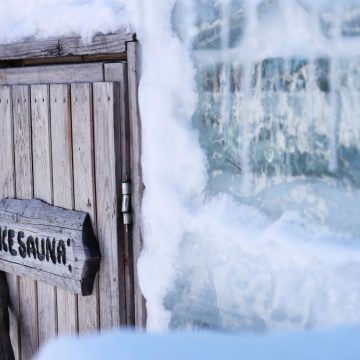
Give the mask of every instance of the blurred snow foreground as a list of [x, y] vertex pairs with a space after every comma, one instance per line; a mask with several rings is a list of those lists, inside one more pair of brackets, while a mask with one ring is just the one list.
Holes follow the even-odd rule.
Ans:
[[[0, 16], [0, 42], [6, 42], [32, 36], [40, 38], [78, 33], [88, 42], [96, 31], [109, 32], [119, 28], [134, 29], [142, 45], [142, 73], [139, 96], [143, 135], [142, 160], [145, 189], [142, 211], [144, 248], [138, 265], [141, 287], [147, 302], [148, 328], [152, 330], [208, 328], [237, 330], [295, 329], [360, 323], [360, 161], [360, 20], [359, 1], [303, 0], [102, 0], [14, 0], [4, 2]], [[216, 338], [245, 352], [247, 339], [256, 352], [270, 341], [307, 339], [316, 350], [315, 340], [328, 339], [328, 349], [354, 338], [357, 332], [346, 332], [311, 335], [272, 335], [268, 338]], [[108, 341], [122, 351], [132, 344], [140, 352], [144, 347], [163, 342], [163, 352], [168, 344], [192, 343], [188, 336], [145, 337], [141, 335], [122, 334], [82, 340], [89, 345]], [[53, 351], [53, 359], [68, 348], [80, 349], [82, 342], [65, 340], [44, 352]], [[211, 356], [217, 353], [215, 335], [195, 335], [194, 339], [206, 342]], [[336, 333], [346, 335], [333, 342]], [[180, 344], [178, 352], [187, 350]], [[344, 352], [352, 349], [343, 345]]]
[[218, 360], [222, 359], [231, 360], [245, 359], [250, 360], [268, 359], [285, 360], [358, 360], [360, 356], [360, 328], [321, 331], [284, 333], [274, 333], [267, 335], [246, 335], [240, 336], [210, 333], [176, 333], [164, 335], [158, 335], [124, 332], [114, 332], [95, 337], [87, 337], [79, 339], [69, 338], [61, 339], [48, 345], [41, 351], [36, 360], [77, 360], [81, 359], [92, 360], [102, 359], [107, 360], [186, 360]]

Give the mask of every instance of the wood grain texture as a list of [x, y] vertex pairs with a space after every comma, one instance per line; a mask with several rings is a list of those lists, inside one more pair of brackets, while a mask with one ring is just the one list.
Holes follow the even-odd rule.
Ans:
[[[104, 73], [105, 81], [115, 81], [119, 82], [119, 97], [118, 101], [120, 106], [120, 128], [121, 136], [119, 155], [121, 158], [121, 182], [130, 182], [131, 177], [130, 172], [130, 134], [128, 110], [128, 92], [127, 63], [110, 63], [108, 64], [104, 64]], [[127, 325], [135, 325], [134, 295], [134, 278], [132, 248], [132, 244], [131, 240], [132, 234], [132, 225], [124, 225], [122, 229], [122, 234], [124, 241], [124, 269], [126, 293], [126, 309]]]
[[6, 68], [0, 70], [0, 85], [42, 84], [57, 84], [73, 82], [81, 82], [102, 81], [103, 77], [103, 67], [102, 63], [89, 63], [85, 64], [63, 65], [39, 66]]
[[[52, 185], [52, 174], [50, 132], [49, 85], [31, 85], [31, 104], [32, 126], [32, 143], [33, 163], [34, 197], [52, 204], [53, 200]], [[40, 346], [55, 337], [57, 332], [56, 288], [40, 282], [37, 287], [38, 293], [37, 302], [38, 300], [38, 319], [39, 341]]]
[[[14, 196], [15, 190], [15, 174], [13, 148], [14, 150], [13, 135], [12, 108], [11, 93], [11, 87], [0, 87], [0, 194], [2, 197], [9, 196]], [[11, 327], [10, 331], [11, 340], [13, 344], [15, 356], [19, 356], [20, 343], [18, 322], [19, 314], [19, 293], [18, 280], [16, 276], [9, 274], [6, 276], [7, 280], [6, 287], [11, 300], [10, 305], [10, 323]], [[3, 321], [7, 320], [8, 316], [7, 310], [3, 309]], [[1, 299], [7, 304], [9, 297], [3, 294]], [[3, 278], [3, 282], [6, 282], [5, 276], [2, 273]], [[2, 325], [6, 327], [6, 323]]]
[[142, 246], [141, 223], [141, 204], [144, 187], [142, 180], [141, 157], [141, 122], [138, 103], [138, 80], [139, 78], [137, 66], [137, 42], [130, 42], [127, 44], [128, 64], [129, 101], [130, 138], [131, 146], [131, 173], [133, 194], [132, 197], [133, 223], [133, 250], [134, 272], [134, 286], [135, 308], [135, 322], [137, 326], [142, 327], [146, 326], [146, 314], [145, 301], [140, 288], [137, 269], [137, 262], [140, 256]]
[[[30, 86], [12, 86], [13, 111], [15, 154], [16, 192], [17, 198], [26, 199], [32, 198], [33, 193], [32, 156], [31, 114], [30, 113]], [[19, 296], [20, 310], [19, 321], [21, 345], [20, 355], [22, 360], [30, 359], [34, 354], [38, 347], [38, 327], [37, 304], [37, 285], [35, 281], [25, 278], [19, 278]]]
[[[84, 84], [72, 84], [71, 87], [73, 150], [74, 176], [74, 193], [75, 209], [79, 211], [85, 211], [89, 214], [96, 234], [96, 212], [95, 179], [94, 144], [92, 102], [92, 85], [88, 83]], [[98, 276], [95, 281], [92, 295], [85, 297], [80, 297], [78, 301], [79, 334], [84, 334], [99, 330], [99, 297]]]
[[119, 154], [120, 144], [119, 117], [118, 110], [120, 105], [117, 103], [119, 87], [117, 83], [103, 82], [105, 83], [94, 83], [93, 87], [94, 109], [95, 160], [96, 188], [97, 218], [98, 237], [103, 261], [101, 263], [99, 275], [100, 307], [100, 327], [104, 329], [122, 325], [126, 323], [126, 311], [123, 262], [124, 258], [122, 245], [120, 209], [121, 191], [121, 183], [119, 175], [121, 171]]
[[[15, 130], [15, 152], [16, 196], [22, 198], [38, 197], [50, 203], [88, 212], [98, 237], [103, 254], [100, 275], [95, 282], [92, 296], [78, 297], [76, 310], [75, 297], [39, 283], [38, 291], [36, 282], [24, 278], [20, 279], [19, 287], [20, 295], [11, 297], [19, 300], [21, 347], [22, 360], [30, 358], [38, 346], [57, 334], [78, 332], [83, 333], [136, 322], [137, 326], [145, 326], [146, 314], [136, 272], [136, 262], [141, 252], [140, 210], [143, 187], [141, 179], [141, 127], [137, 101], [136, 43], [128, 42], [127, 47], [129, 66], [123, 63], [106, 63], [28, 67], [12, 69], [0, 69], [0, 84], [35, 84], [31, 86], [13, 86], [13, 93], [18, 92], [20, 102], [16, 102], [13, 95], [13, 106]], [[121, 197], [120, 190], [121, 182], [132, 178], [133, 196], [134, 229], [123, 226], [120, 208]], [[76, 50], [81, 44], [75, 44], [78, 39], [66, 45], [68, 52], [64, 59], [77, 57], [81, 62], [81, 50]], [[100, 54], [97, 45], [93, 43], [87, 54]], [[66, 91], [65, 105], [55, 102], [54, 97], [63, 96]], [[45, 54], [38, 57], [39, 61], [51, 57], [57, 62], [57, 57]], [[130, 158], [135, 167], [130, 170], [127, 164]], [[76, 314], [67, 318], [66, 313]], [[132, 244], [131, 234], [135, 238]], [[129, 117], [131, 129], [127, 121]]]
[[16, 192], [19, 198], [31, 198], [33, 193], [32, 184], [32, 153], [31, 130], [30, 98], [30, 87], [26, 85], [12, 86], [13, 116], [14, 127], [15, 157], [16, 187]]
[[[70, 209], [74, 209], [73, 182], [72, 140], [71, 108], [70, 85], [62, 84], [50, 85], [51, 132], [52, 149], [53, 183], [54, 205]], [[78, 326], [78, 317], [77, 296], [58, 287], [57, 291], [58, 331], [58, 335], [73, 335], [77, 332]]]
[[126, 42], [133, 40], [135, 36], [133, 33], [120, 32], [106, 35], [101, 34], [94, 37], [90, 43], [84, 43], [79, 36], [58, 38], [59, 39], [35, 40], [10, 44], [0, 45], [0, 60], [13, 60], [33, 58], [46, 58], [63, 57], [75, 55], [105, 54], [124, 53], [126, 50]]
[[0, 86], [0, 134], [1, 138], [0, 149], [0, 164], [1, 174], [0, 191], [3, 196], [13, 196], [15, 189], [14, 163], [13, 146], [13, 135], [12, 112], [11, 89], [9, 86]]
[[36, 199], [28, 200], [4, 199], [0, 201], [0, 226], [1, 232], [0, 241], [0, 269], [23, 276], [28, 276], [55, 286], [58, 286], [78, 294], [87, 295], [91, 293], [93, 281], [99, 266], [100, 254], [88, 214], [51, 206], [46, 203]]
[[114, 63], [104, 63], [104, 81], [111, 82], [117, 82], [124, 83], [124, 65], [126, 68], [126, 64], [125, 62], [119, 63], [121, 62], [118, 62]]

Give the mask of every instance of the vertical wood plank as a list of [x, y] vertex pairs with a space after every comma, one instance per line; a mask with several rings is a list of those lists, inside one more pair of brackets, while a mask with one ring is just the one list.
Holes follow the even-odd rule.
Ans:
[[[118, 156], [121, 157], [121, 182], [131, 182], [130, 151], [130, 134], [129, 119], [128, 115], [129, 111], [128, 106], [128, 91], [127, 64], [121, 63], [119, 71], [121, 79], [120, 84], [119, 100], [120, 108], [120, 118], [121, 148]], [[126, 293], [126, 307], [127, 325], [135, 325], [134, 282], [134, 267], [132, 243], [132, 224], [127, 224], [123, 226], [124, 250], [124, 269]]]
[[[130, 134], [128, 110], [128, 90], [127, 67], [127, 63], [109, 63], [104, 65], [104, 71], [105, 81], [115, 81], [119, 82], [119, 92], [120, 118], [121, 146], [120, 154], [116, 155], [121, 157], [121, 182], [127, 182], [131, 181], [130, 171]], [[134, 295], [134, 267], [132, 245], [131, 239], [132, 235], [132, 225], [123, 225], [124, 253], [124, 267], [126, 294], [126, 309], [127, 325], [135, 325]]]
[[[72, 126], [73, 140], [73, 153], [74, 175], [74, 192], [75, 210], [84, 211], [89, 213], [96, 234], [96, 207], [95, 190], [94, 157], [93, 130], [92, 97], [92, 87], [88, 82], [83, 84], [71, 84], [71, 91]], [[98, 330], [99, 328], [99, 297], [98, 276], [94, 284], [93, 295], [85, 297], [79, 297], [78, 301], [79, 333], [83, 334]]]
[[133, 220], [133, 248], [134, 270], [134, 286], [135, 308], [135, 324], [140, 327], [146, 326], [146, 314], [145, 301], [141, 291], [138, 277], [137, 264], [142, 248], [141, 221], [141, 203], [144, 186], [142, 180], [141, 157], [141, 122], [138, 103], [138, 81], [137, 56], [137, 42], [129, 42], [127, 45], [128, 67], [129, 101], [130, 140], [131, 142], [131, 165], [132, 189], [133, 193], [132, 198]]
[[[30, 90], [29, 86], [14, 86], [12, 91], [13, 103], [14, 136], [15, 146], [15, 159], [16, 187], [16, 197], [22, 199], [31, 199], [33, 195], [32, 155], [32, 141], [31, 128], [30, 105]], [[20, 277], [19, 282], [20, 321], [21, 357], [23, 360], [31, 358], [37, 350], [38, 346], [38, 328], [37, 305], [37, 283], [30, 279]]]
[[[15, 193], [14, 153], [12, 115], [11, 87], [5, 86], [1, 86], [0, 89], [0, 198], [7, 197], [13, 197]], [[18, 358], [20, 349], [19, 328], [19, 296], [18, 277], [7, 273], [7, 279], [9, 291], [10, 305], [10, 334], [12, 345], [14, 352], [14, 356]]]
[[96, 192], [98, 235], [102, 257], [99, 275], [100, 317], [100, 325], [102, 329], [118, 326], [126, 323], [125, 293], [123, 264], [124, 256], [122, 249], [121, 227], [120, 208], [121, 181], [120, 146], [119, 115], [118, 93], [119, 89], [118, 83], [94, 83], [93, 87], [95, 156]]
[[[73, 192], [72, 136], [71, 112], [70, 85], [61, 84], [50, 85], [50, 107], [51, 129], [52, 162], [53, 180], [53, 195], [54, 205], [65, 208], [74, 209]], [[59, 288], [57, 290], [57, 306], [58, 328], [58, 335], [72, 335], [76, 334], [78, 328], [77, 311], [77, 296]]]
[[[51, 204], [53, 202], [52, 189], [52, 176], [50, 130], [49, 107], [49, 85], [31, 85], [31, 92], [32, 135], [33, 166], [34, 188], [34, 197], [38, 198]], [[56, 292], [55, 288], [38, 281], [38, 316], [39, 342], [40, 346], [56, 336], [57, 330]]]

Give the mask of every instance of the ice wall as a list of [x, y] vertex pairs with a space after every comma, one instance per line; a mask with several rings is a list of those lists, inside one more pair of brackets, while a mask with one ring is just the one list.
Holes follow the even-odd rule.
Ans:
[[144, 53], [140, 100], [144, 130], [144, 152], [143, 163], [146, 188], [143, 209], [145, 247], [139, 265], [142, 287], [147, 301], [149, 329], [180, 328], [206, 328], [228, 330], [256, 330], [318, 327], [360, 322], [359, 299], [360, 250], [359, 243], [360, 227], [357, 220], [359, 210], [359, 113], [358, 68], [359, 3], [320, 1], [241, 1], [183, 0], [164, 5], [149, 1], [143, 7], [144, 15], [140, 35], [143, 39]]

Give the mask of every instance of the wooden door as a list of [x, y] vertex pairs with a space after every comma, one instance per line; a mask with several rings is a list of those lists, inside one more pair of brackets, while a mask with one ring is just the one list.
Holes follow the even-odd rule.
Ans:
[[127, 182], [131, 179], [128, 80], [127, 64], [119, 62], [32, 67], [6, 70], [0, 88], [0, 197], [15, 197], [21, 199], [38, 198], [56, 206], [89, 212], [99, 242], [102, 258], [92, 296], [82, 297], [28, 278], [8, 274], [11, 304], [11, 337], [16, 359], [29, 359], [41, 345], [58, 335], [84, 333], [133, 324], [135, 320], [134, 299], [134, 275], [132, 263], [131, 233], [129, 225], [124, 225], [121, 209], [122, 193], [122, 182]]

